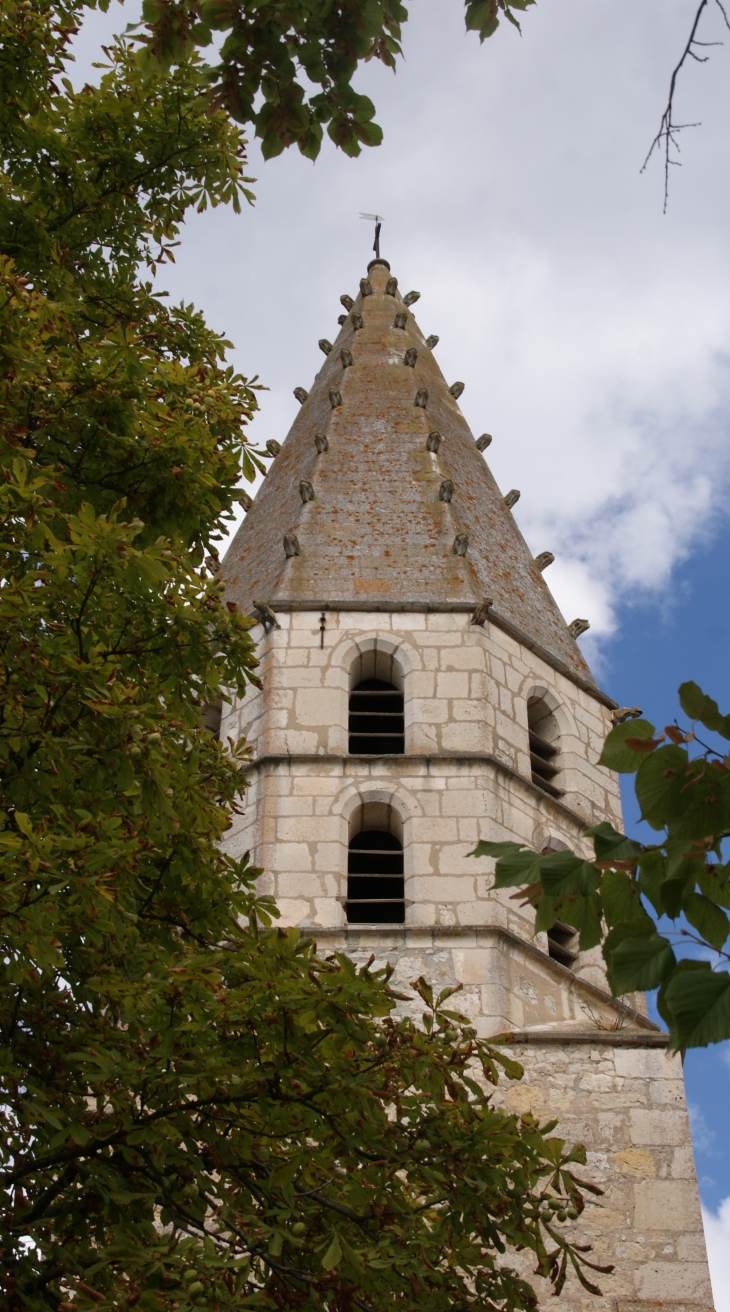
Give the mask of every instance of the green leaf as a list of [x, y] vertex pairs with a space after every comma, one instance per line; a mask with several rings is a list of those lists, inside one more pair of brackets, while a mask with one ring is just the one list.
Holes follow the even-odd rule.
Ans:
[[701, 1047], [730, 1038], [730, 975], [726, 972], [714, 972], [707, 962], [682, 961], [663, 992], [665, 1005], [672, 1019], [671, 1029], [673, 1046], [677, 1049]]
[[33, 828], [29, 815], [21, 811], [15, 811], [14, 816], [15, 824], [20, 831], [29, 838], [33, 838]]
[[611, 927], [621, 922], [627, 922], [636, 918], [645, 921], [648, 917], [642, 906], [639, 887], [636, 881], [623, 871], [608, 871], [603, 877], [600, 888], [602, 905], [607, 925]]
[[521, 844], [513, 842], [497, 843], [482, 841], [470, 855], [497, 857], [494, 888], [518, 887], [539, 880], [542, 857], [537, 853], [525, 848]]
[[720, 734], [724, 737], [730, 739], [730, 715], [722, 715], [716, 702], [702, 691], [696, 683], [689, 681], [680, 685], [679, 692], [680, 704], [684, 712], [694, 721], [698, 720], [709, 729]]
[[539, 858], [540, 879], [546, 895], [556, 897], [571, 895], [589, 896], [597, 891], [601, 882], [601, 874], [592, 863], [574, 855], [566, 851], [545, 854]]
[[688, 758], [686, 750], [674, 745], [666, 745], [653, 752], [651, 756], [644, 758], [637, 773], [636, 786], [636, 795], [641, 807], [642, 817], [655, 829], [663, 828], [681, 807], [681, 792], [684, 786]]
[[635, 773], [645, 759], [645, 753], [627, 746], [627, 739], [652, 741], [654, 737], [655, 727], [644, 719], [628, 720], [616, 726], [607, 735], [598, 764], [621, 773]]
[[562, 919], [579, 931], [579, 946], [581, 951], [587, 951], [601, 942], [601, 905], [598, 897], [575, 897], [559, 903], [559, 914]]
[[480, 840], [477, 844], [476, 848], [466, 855], [477, 857], [481, 857], [485, 856], [498, 858], [510, 854], [520, 852], [525, 850], [522, 843], [511, 841], [493, 842], [484, 840]]
[[623, 834], [615, 830], [609, 822], [603, 822], [586, 831], [587, 835], [593, 838], [594, 849], [596, 861], [603, 863], [632, 861], [639, 858], [644, 850], [641, 844], [628, 838]]
[[658, 848], [650, 848], [645, 851], [641, 858], [637, 882], [640, 893], [647, 897], [657, 915], [663, 914], [665, 909], [662, 899], [662, 889], [666, 876], [666, 860], [663, 852]]
[[342, 1251], [336, 1231], [322, 1259], [321, 1264], [324, 1269], [329, 1271], [335, 1268], [342, 1261]]
[[705, 896], [692, 891], [684, 899], [682, 908], [687, 919], [705, 941], [718, 951], [722, 949], [730, 933], [730, 921], [724, 911]]
[[648, 925], [646, 934], [638, 935], [636, 922], [632, 921], [627, 925], [619, 925], [609, 934], [604, 945], [604, 956], [607, 962], [609, 982], [614, 996], [636, 991], [647, 991], [658, 987], [676, 965], [676, 958], [669, 941], [654, 931], [653, 921]]

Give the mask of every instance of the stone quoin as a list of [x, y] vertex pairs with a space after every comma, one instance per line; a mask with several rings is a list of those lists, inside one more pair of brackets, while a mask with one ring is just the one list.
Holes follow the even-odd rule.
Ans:
[[[542, 575], [552, 553], [534, 558], [483, 457], [491, 436], [475, 440], [432, 353], [438, 338], [425, 338], [383, 259], [371, 264], [338, 334], [222, 564], [228, 598], [249, 614], [257, 597], [279, 622], [256, 628], [262, 688], [223, 708], [221, 738], [246, 736], [252, 748], [251, 786], [225, 842], [232, 855], [250, 851], [287, 924], [304, 927], [324, 953], [342, 949], [358, 960], [392, 961], [400, 992], [420, 973], [439, 986], [462, 984], [459, 1005], [483, 1036], [507, 1032], [526, 1073], [522, 1083], [503, 1082], [496, 1094], [509, 1108], [559, 1120], [558, 1135], [587, 1145], [589, 1165], [580, 1172], [606, 1192], [588, 1205], [577, 1226], [595, 1261], [616, 1265], [594, 1298], [570, 1278], [559, 1300], [565, 1308], [616, 1312], [701, 1311], [712, 1302], [680, 1059], [667, 1053], [666, 1038], [648, 1019], [643, 996], [612, 1000], [599, 948], [581, 954], [573, 931], [563, 923], [535, 936], [534, 913], [504, 892], [491, 891], [493, 865], [467, 856], [479, 839], [519, 840], [533, 847], [593, 854], [585, 829], [602, 820], [623, 826], [617, 776], [596, 764], [616, 705], [598, 686]], [[521, 1267], [543, 1299], [548, 1291], [526, 1261]]]

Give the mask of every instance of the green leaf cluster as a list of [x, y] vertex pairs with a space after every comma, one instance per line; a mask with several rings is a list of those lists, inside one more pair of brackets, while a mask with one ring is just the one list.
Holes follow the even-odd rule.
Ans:
[[[700, 743], [701, 752], [690, 755], [690, 746], [698, 743], [697, 724], [730, 740], [730, 715], [721, 715], [717, 704], [691, 681], [679, 688], [680, 706], [695, 726], [686, 732], [671, 724], [659, 736], [648, 720], [628, 720], [616, 726], [607, 737], [599, 763], [618, 772], [636, 774], [635, 789], [643, 820], [663, 835], [659, 842], [646, 846], [622, 836], [605, 822], [586, 832], [593, 839], [594, 860], [584, 860], [569, 852], [535, 853], [516, 843], [479, 843], [473, 855], [496, 857], [495, 888], [518, 887], [536, 908], [536, 930], [549, 928], [558, 917], [580, 931], [580, 949], [587, 949], [601, 942], [613, 995], [659, 988], [658, 1006], [676, 1049], [704, 1046], [730, 1037], [730, 974], [727, 969], [730, 928], [730, 865], [723, 862], [722, 842], [730, 833], [730, 756]], [[709, 959], [678, 957], [675, 948], [681, 938], [698, 946]], [[659, 932], [658, 923], [664, 917], [689, 925], [671, 937]]]
[[214, 549], [235, 502], [240, 474], [252, 477], [259, 457], [245, 439], [256, 393], [225, 361], [226, 344], [189, 305], [170, 309], [145, 280], [168, 257], [188, 209], [245, 198], [243, 141], [225, 113], [210, 107], [205, 70], [193, 53], [172, 68], [144, 67], [123, 41], [110, 48], [100, 87], [76, 90], [62, 78], [77, 7], [9, 0], [0, 13], [1, 150], [0, 239], [0, 1140], [2, 1286], [12, 1312], [184, 1312], [197, 1308], [477, 1308], [533, 1309], [536, 1296], [504, 1257], [509, 1247], [527, 1249], [559, 1292], [570, 1268], [589, 1286], [587, 1261], [561, 1225], [578, 1217], [584, 1199], [572, 1169], [585, 1158], [535, 1121], [493, 1108], [489, 1095], [500, 1071], [515, 1079], [521, 1071], [419, 980], [424, 1024], [396, 1018], [388, 970], [357, 969], [344, 956], [324, 961], [298, 932], [272, 929], [275, 907], [254, 889], [259, 871], [221, 854], [220, 840], [242, 802], [247, 757], [244, 743], [221, 744], [202, 725], [202, 708], [257, 681], [249, 619], [224, 599]]
[[[310, 160], [319, 154], [325, 128], [332, 141], [351, 157], [359, 154], [363, 146], [379, 145], [383, 132], [374, 121], [375, 108], [367, 96], [355, 90], [352, 82], [360, 66], [376, 58], [395, 71], [408, 10], [399, 0], [271, 0], [143, 0], [143, 23], [137, 30], [140, 64], [146, 73], [184, 61], [193, 50], [209, 50], [218, 37], [217, 54], [207, 65], [206, 78], [211, 104], [222, 109], [237, 122], [253, 125], [265, 158], [276, 156], [293, 143]], [[466, 0], [465, 27], [478, 32], [481, 42], [496, 31], [501, 14], [519, 28], [516, 12], [525, 10], [535, 0]]]

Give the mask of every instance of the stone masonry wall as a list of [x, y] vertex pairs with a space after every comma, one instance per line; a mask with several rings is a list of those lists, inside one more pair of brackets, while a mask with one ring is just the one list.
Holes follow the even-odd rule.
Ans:
[[[581, 1242], [591, 1242], [596, 1261], [615, 1264], [614, 1274], [598, 1276], [602, 1298], [589, 1295], [571, 1275], [559, 1303], [570, 1312], [704, 1312], [712, 1303], [680, 1061], [669, 1057], [639, 998], [620, 1008], [608, 995], [599, 950], [581, 956], [572, 972], [549, 958], [544, 935], [533, 936], [533, 916], [505, 893], [490, 892], [492, 864], [466, 855], [479, 838], [516, 839], [541, 849], [551, 838], [589, 855], [584, 828], [605, 819], [622, 826], [617, 779], [595, 764], [610, 723], [606, 706], [495, 627], [475, 628], [464, 613], [328, 613], [322, 648], [318, 612], [278, 613], [281, 628], [258, 636], [263, 688], [225, 710], [221, 734], [249, 738], [254, 762], [244, 810], [227, 835], [226, 848], [237, 855], [248, 849], [264, 871], [263, 888], [275, 895], [285, 924], [298, 924], [315, 938], [320, 951], [344, 950], [357, 960], [392, 961], [399, 991], [422, 973], [437, 986], [460, 984], [459, 1006], [483, 1036], [513, 1031], [516, 1055], [526, 1068], [522, 1082], [501, 1084], [494, 1098], [515, 1111], [559, 1118], [558, 1134], [588, 1148], [585, 1176], [605, 1190], [578, 1222]], [[347, 842], [369, 804], [390, 808], [405, 849], [406, 926], [346, 926]], [[406, 756], [349, 757], [347, 718], [351, 669], [359, 654], [375, 647], [395, 659], [403, 677], [406, 718]], [[526, 701], [534, 692], [544, 696], [558, 721], [561, 737], [560, 802], [530, 781]], [[549, 1307], [548, 1294], [524, 1255], [511, 1254]], [[405, 1010], [421, 1014], [417, 997]]]
[[[408, 924], [427, 926], [498, 924], [531, 939], [533, 918], [505, 894], [490, 893], [492, 863], [466, 855], [480, 838], [515, 839], [540, 848], [552, 837], [579, 851], [584, 846], [583, 827], [604, 819], [622, 824], [617, 779], [595, 764], [610, 722], [605, 706], [494, 626], [474, 627], [468, 614], [328, 612], [322, 648], [318, 613], [278, 613], [281, 628], [266, 635], [259, 628], [262, 691], [253, 690], [225, 713], [221, 734], [248, 737], [255, 763], [244, 816], [237, 818], [225, 845], [235, 855], [250, 849], [287, 923], [334, 927], [344, 924], [348, 841], [361, 806], [374, 802], [391, 805], [403, 827]], [[406, 757], [371, 758], [347, 756], [350, 672], [360, 653], [375, 648], [392, 657], [403, 674], [406, 726]], [[559, 802], [531, 782], [526, 700], [537, 691], [547, 699], [560, 726], [563, 800]], [[578, 964], [597, 984], [603, 981], [601, 955], [593, 951]]]
[[[620, 1034], [614, 1043], [534, 1044], [514, 1049], [514, 1054], [526, 1068], [523, 1081], [500, 1088], [499, 1096], [510, 1109], [520, 1112], [530, 1110], [542, 1118], [560, 1118], [557, 1133], [571, 1142], [582, 1142], [588, 1150], [587, 1167], [577, 1173], [604, 1189], [604, 1196], [590, 1201], [580, 1221], [563, 1229], [592, 1244], [591, 1260], [616, 1266], [613, 1274], [595, 1276], [604, 1296], [600, 1300], [582, 1290], [575, 1279], [569, 1280], [560, 1300], [561, 1307], [590, 1312], [613, 1312], [617, 1302], [661, 1302], [668, 1309], [678, 1302], [711, 1307], [712, 1297], [686, 1106], [680, 1058], [660, 1049], [623, 1046]], [[535, 1288], [547, 1303], [549, 1288]]]

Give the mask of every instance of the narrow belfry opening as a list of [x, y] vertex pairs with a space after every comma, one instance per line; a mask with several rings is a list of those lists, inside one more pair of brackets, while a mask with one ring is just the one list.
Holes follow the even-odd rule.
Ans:
[[555, 782], [560, 773], [559, 753], [560, 749], [558, 724], [552, 711], [542, 697], [536, 695], [528, 699], [528, 731], [532, 781], [554, 797], [559, 798], [564, 794]]
[[572, 969], [579, 955], [578, 942], [579, 935], [574, 928], [560, 921], [556, 921], [554, 925], [547, 931], [548, 947], [549, 956], [567, 968]]
[[354, 836], [349, 842], [346, 912], [348, 923], [405, 923], [403, 849], [401, 841], [386, 830], [366, 829]]
[[349, 704], [349, 754], [403, 754], [405, 745], [404, 728], [404, 704], [403, 693], [385, 681], [377, 678], [362, 680], [351, 692]]

